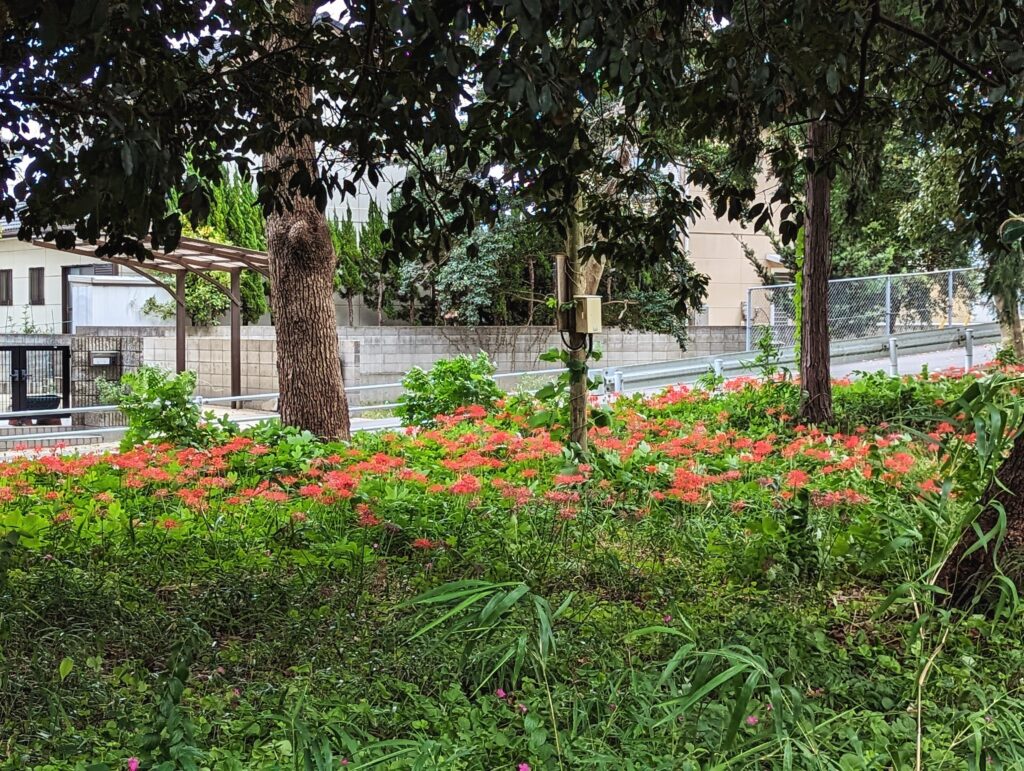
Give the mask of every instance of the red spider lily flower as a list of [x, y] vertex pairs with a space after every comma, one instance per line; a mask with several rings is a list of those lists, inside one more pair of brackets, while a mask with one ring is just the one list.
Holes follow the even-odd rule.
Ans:
[[793, 469], [785, 476], [785, 484], [789, 487], [805, 487], [810, 478], [806, 471], [800, 469]]
[[287, 501], [291, 498], [288, 493], [282, 490], [268, 490], [261, 493], [259, 497], [269, 502], [276, 503], [282, 503]]
[[892, 455], [883, 460], [883, 466], [888, 470], [900, 474], [906, 474], [912, 469], [915, 463], [915, 458], [908, 453], [900, 452]]
[[479, 479], [472, 475], [468, 474], [462, 476], [448, 488], [452, 494], [461, 495], [472, 495], [477, 493], [482, 489], [482, 485]]
[[411, 544], [412, 548], [422, 550], [431, 550], [439, 547], [440, 544], [435, 542], [430, 539], [425, 537], [414, 539]]

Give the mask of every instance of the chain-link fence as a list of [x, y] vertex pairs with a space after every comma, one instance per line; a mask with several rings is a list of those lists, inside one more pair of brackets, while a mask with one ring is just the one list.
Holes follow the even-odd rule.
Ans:
[[[982, 271], [975, 269], [958, 269], [946, 271], [885, 275], [833, 280], [829, 282], [828, 305], [830, 337], [836, 341], [942, 328], [949, 326], [996, 321], [995, 313], [991, 303], [981, 290]], [[746, 341], [749, 351], [768, 329], [776, 346], [792, 346], [796, 337], [795, 283], [748, 288], [746, 306]]]

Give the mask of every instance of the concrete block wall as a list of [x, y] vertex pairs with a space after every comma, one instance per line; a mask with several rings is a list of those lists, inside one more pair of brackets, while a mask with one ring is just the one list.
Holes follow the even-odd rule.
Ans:
[[[199, 336], [189, 338], [186, 345], [186, 368], [197, 373], [197, 392], [205, 396], [230, 395], [230, 341], [227, 337], [211, 336]], [[242, 388], [245, 393], [261, 393], [278, 391], [277, 374], [276, 347], [273, 339], [244, 338], [241, 345]], [[143, 356], [145, 363], [173, 370], [176, 362], [176, 342], [173, 336], [142, 338]]]
[[[348, 386], [396, 383], [413, 367], [429, 368], [436, 360], [485, 351], [497, 364], [498, 372], [550, 369], [557, 365], [538, 361], [539, 354], [561, 344], [557, 331], [547, 327], [472, 328], [456, 327], [388, 327], [338, 328], [344, 377]], [[598, 336], [596, 342], [604, 354], [598, 366], [609, 367], [679, 359], [689, 355], [703, 355], [743, 350], [745, 339], [742, 327], [692, 329], [687, 352], [681, 351], [675, 339], [667, 335], [611, 330]], [[190, 333], [186, 349], [186, 366], [198, 373], [198, 393], [209, 396], [230, 395], [230, 346], [225, 329], [214, 328]], [[272, 327], [244, 327], [242, 339], [242, 388], [247, 394], [278, 391], [274, 331]], [[174, 369], [175, 338], [161, 336], [143, 338], [143, 358], [146, 363]], [[353, 404], [379, 403], [393, 399], [398, 393], [383, 390], [352, 395]], [[503, 379], [502, 386], [510, 389], [515, 384]]]

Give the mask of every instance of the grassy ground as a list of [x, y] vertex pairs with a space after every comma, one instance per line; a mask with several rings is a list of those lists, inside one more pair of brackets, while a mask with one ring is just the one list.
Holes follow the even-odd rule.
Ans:
[[325, 446], [269, 426], [211, 448], [144, 447], [120, 456], [10, 461], [0, 469], [0, 501], [7, 540], [0, 556], [0, 764], [9, 769], [121, 769], [136, 757], [142, 769], [524, 769], [1024, 769], [1023, 624], [1013, 609], [998, 616], [949, 612], [921, 578], [971, 514], [980, 484], [974, 426], [957, 422], [964, 381], [949, 377], [899, 382], [877, 377], [837, 388], [837, 426], [819, 432], [794, 424], [795, 391], [787, 385], [734, 384], [716, 398], [683, 390], [617, 403], [608, 426], [593, 429], [594, 454], [581, 464], [561, 448], [558, 426], [530, 427], [538, 408], [514, 400], [486, 417], [472, 409], [428, 431], [359, 437], [354, 446]]

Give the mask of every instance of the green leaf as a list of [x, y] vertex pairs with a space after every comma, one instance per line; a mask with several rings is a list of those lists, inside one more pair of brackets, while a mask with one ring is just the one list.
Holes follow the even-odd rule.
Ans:
[[835, 65], [831, 65], [827, 70], [826, 75], [826, 82], [828, 89], [831, 94], [836, 94], [839, 90], [839, 74]]
[[61, 681], [64, 681], [72, 671], [74, 664], [72, 658], [66, 656], [59, 664], [58, 670]]

